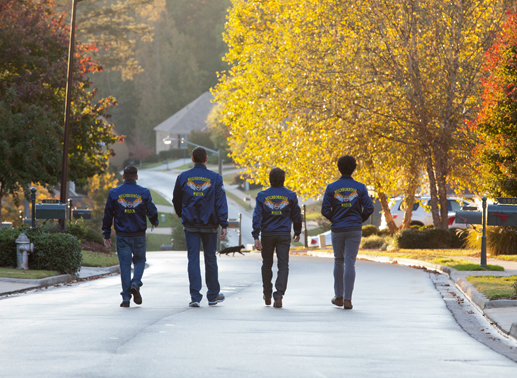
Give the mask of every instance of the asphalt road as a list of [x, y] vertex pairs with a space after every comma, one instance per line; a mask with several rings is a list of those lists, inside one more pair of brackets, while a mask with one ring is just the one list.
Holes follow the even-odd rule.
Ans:
[[[155, 190], [164, 196], [168, 201], [172, 201], [172, 194], [176, 180], [177, 175], [169, 171], [143, 170], [138, 172], [139, 179], [137, 184]], [[253, 237], [251, 236], [252, 228], [252, 217], [241, 209], [228, 195], [227, 197], [229, 218], [237, 219], [240, 212], [242, 215], [242, 243], [245, 245], [254, 243]], [[228, 246], [238, 246], [238, 236], [237, 232], [233, 230], [229, 230], [228, 235]]]
[[514, 377], [517, 373], [517, 364], [473, 339], [458, 326], [426, 272], [401, 266], [359, 261], [353, 311], [346, 311], [331, 305], [332, 289], [332, 259], [298, 256], [291, 256], [289, 283], [282, 310], [265, 306], [262, 300], [260, 273], [260, 256], [256, 254], [219, 258], [221, 286], [227, 300], [211, 308], [204, 299], [201, 308], [190, 308], [185, 252], [154, 252], [148, 254], [149, 268], [144, 272], [143, 305], [120, 309], [120, 280], [117, 276], [0, 299], [0, 377], [370, 377]]

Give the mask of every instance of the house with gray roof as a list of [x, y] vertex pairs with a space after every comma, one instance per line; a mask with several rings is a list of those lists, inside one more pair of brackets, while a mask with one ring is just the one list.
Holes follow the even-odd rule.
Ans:
[[193, 131], [204, 131], [209, 126], [206, 122], [208, 115], [215, 103], [210, 102], [215, 98], [212, 94], [207, 91], [173, 115], [154, 128], [156, 135], [156, 153], [173, 148], [179, 148], [179, 142], [174, 142], [170, 145], [166, 145], [163, 141], [164, 138], [175, 138], [179, 140], [186, 137], [188, 141], [189, 134]]

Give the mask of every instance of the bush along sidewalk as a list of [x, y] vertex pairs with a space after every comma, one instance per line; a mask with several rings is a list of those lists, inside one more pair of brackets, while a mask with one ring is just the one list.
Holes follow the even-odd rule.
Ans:
[[58, 271], [60, 273], [71, 274], [75, 274], [80, 270], [82, 258], [80, 242], [75, 236], [63, 233], [47, 233], [40, 227], [33, 229], [26, 227], [21, 227], [17, 229], [0, 229], [0, 267], [16, 267], [17, 263], [16, 252], [16, 240], [23, 231], [34, 245], [34, 252], [29, 255], [29, 269]]

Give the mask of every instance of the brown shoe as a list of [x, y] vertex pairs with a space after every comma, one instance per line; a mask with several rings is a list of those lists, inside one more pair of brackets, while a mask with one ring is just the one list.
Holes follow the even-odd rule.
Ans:
[[281, 298], [279, 299], [274, 299], [274, 302], [273, 307], [277, 308], [281, 308], [282, 306], [282, 300]]
[[343, 298], [338, 298], [334, 297], [333, 299], [332, 297], [331, 303], [335, 305], [335, 306], [342, 307], [343, 307], [344, 303], [343, 302]]
[[344, 300], [343, 306], [345, 310], [350, 309], [354, 308], [353, 307], [352, 302], [351, 304], [351, 300]]
[[263, 294], [263, 298], [265, 302], [265, 304], [269, 306], [270, 304], [271, 306], [271, 297], [267, 297], [264, 295]]

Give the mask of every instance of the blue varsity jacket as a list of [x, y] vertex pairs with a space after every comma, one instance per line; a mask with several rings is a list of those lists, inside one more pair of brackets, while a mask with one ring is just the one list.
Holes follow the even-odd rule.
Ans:
[[178, 177], [175, 184], [172, 201], [177, 215], [181, 217], [183, 226], [191, 228], [203, 228], [208, 229], [221, 227], [228, 228], [228, 207], [222, 177], [217, 173], [207, 169], [205, 164], [196, 163], [194, 168], [181, 173]]
[[136, 184], [136, 181], [126, 180], [123, 185], [117, 187], [110, 190], [106, 203], [102, 228], [105, 239], [110, 239], [111, 233], [111, 228], [114, 218], [114, 227], [116, 235], [129, 237], [144, 236], [147, 228], [146, 215], [152, 224], [157, 226], [159, 222], [157, 209], [153, 201], [149, 190]]
[[261, 231], [263, 235], [290, 235], [293, 222], [295, 235], [300, 235], [302, 226], [301, 213], [296, 193], [282, 186], [280, 187], [271, 187], [266, 190], [259, 192], [256, 198], [256, 203], [253, 215], [253, 229], [252, 234], [254, 239], [258, 239]]
[[328, 185], [324, 195], [321, 212], [321, 214], [331, 221], [331, 228], [333, 232], [341, 232], [358, 230], [362, 230], [362, 223], [365, 222], [374, 211], [374, 206], [372, 201], [368, 195], [367, 189], [365, 185], [355, 180], [350, 176], [343, 175], [340, 179]]

